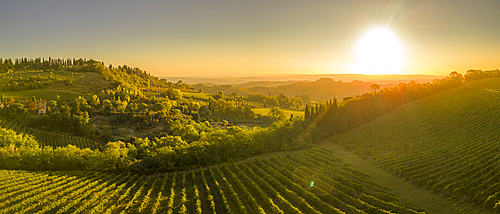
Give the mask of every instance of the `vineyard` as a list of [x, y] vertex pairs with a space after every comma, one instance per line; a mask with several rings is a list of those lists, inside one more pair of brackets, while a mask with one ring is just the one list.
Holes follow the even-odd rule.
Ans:
[[61, 100], [68, 101], [72, 101], [80, 96], [84, 97], [87, 95], [84, 93], [74, 92], [70, 91], [56, 90], [36, 89], [36, 90], [14, 91], [8, 91], [2, 92], [5, 99], [11, 97], [12, 97], [16, 100], [20, 101], [26, 99], [31, 99], [34, 95], [36, 99], [51, 100], [57, 100], [57, 96], [59, 96]]
[[0, 119], [0, 127], [9, 129], [13, 130], [18, 134], [34, 137], [39, 143], [41, 147], [50, 146], [54, 148], [59, 147], [63, 147], [67, 145], [74, 145], [81, 149], [88, 148], [95, 150], [102, 150], [102, 145], [92, 140], [74, 136], [41, 131], [26, 126], [16, 121], [12, 121], [4, 120]]
[[187, 92], [183, 92], [183, 96], [186, 97], [194, 97], [198, 99], [209, 100], [210, 97], [212, 97], [212, 94], [203, 93]]
[[235, 163], [231, 163], [194, 170], [151, 175], [129, 174], [118, 174], [91, 172], [54, 172], [0, 171], [0, 213], [237, 213], [241, 214], [250, 213], [418, 213], [423, 211], [414, 208], [412, 204], [403, 202], [389, 193], [387, 188], [372, 181], [368, 175], [353, 169], [331, 154], [331, 150], [314, 148], [304, 151], [287, 153]]
[[484, 80], [472, 81], [458, 88], [438, 94], [422, 100], [414, 102], [395, 110], [389, 114], [349, 132], [334, 136], [332, 140], [379, 164], [396, 175], [403, 177], [416, 185], [447, 195], [464, 202], [482, 206], [489, 210], [493, 209], [500, 210], [500, 139], [500, 79], [493, 78]]
[[27, 74], [31, 75], [36, 74], [40, 74], [44, 72], [41, 70], [33, 70], [17, 71], [11, 71], [13, 70], [9, 71], [4, 74], [0, 75], [1, 76], [7, 76], [5, 77], [14, 76], [19, 76], [23, 74]]

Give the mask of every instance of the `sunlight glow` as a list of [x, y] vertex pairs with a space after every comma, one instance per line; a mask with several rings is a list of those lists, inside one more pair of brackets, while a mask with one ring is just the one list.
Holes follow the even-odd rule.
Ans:
[[354, 67], [355, 73], [364, 74], [397, 74], [401, 70], [402, 50], [401, 46], [396, 37], [391, 31], [385, 28], [377, 28], [369, 31], [361, 40], [358, 47], [357, 58], [357, 63]]

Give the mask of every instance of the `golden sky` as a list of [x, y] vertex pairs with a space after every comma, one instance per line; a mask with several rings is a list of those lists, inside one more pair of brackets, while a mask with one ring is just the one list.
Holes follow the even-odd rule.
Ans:
[[138, 67], [157, 76], [249, 76], [274, 74], [321, 73], [361, 73], [353, 68], [357, 61], [360, 42], [370, 29], [382, 27], [390, 30], [401, 47], [401, 67], [397, 73], [406, 74], [424, 74], [447, 75], [453, 70], [463, 74], [469, 69], [481, 69], [486, 70], [500, 68], [500, 0], [467, 1], [463, 0], [392, 1], [388, 0], [366, 1], [359, 0], [317, 1], [284, 0], [266, 1], [221, 0], [205, 1], [139, 1], [107, 0], [73, 1], [54, 0], [50, 1], [12, 1], [0, 3], [0, 58], [40, 57], [97, 59], [108, 64]]

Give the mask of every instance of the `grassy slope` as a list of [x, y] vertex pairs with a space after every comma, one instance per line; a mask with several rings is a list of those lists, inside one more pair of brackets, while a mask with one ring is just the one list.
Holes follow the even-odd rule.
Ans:
[[[16, 100], [30, 99], [34, 96], [38, 99], [50, 100], [55, 99], [58, 94], [62, 100], [72, 100], [80, 96], [84, 96], [91, 93], [96, 93], [106, 89], [112, 88], [110, 83], [106, 82], [99, 73], [82, 73], [63, 71], [56, 71], [52, 73], [57, 77], [57, 82], [50, 81], [49, 85], [45, 88], [40, 89], [16, 91], [2, 91], [5, 99], [12, 97]], [[10, 75], [3, 74], [0, 79], [0, 85], [4, 83], [8, 82], [8, 77], [21, 77], [38, 76], [48, 77], [50, 72], [38, 72], [28, 73], [29, 72], [20, 74]], [[72, 85], [65, 85], [63, 81], [65, 79], [72, 79], [73, 83]]]
[[192, 92], [182, 92], [182, 93], [185, 98], [188, 97], [194, 97], [200, 99], [208, 100], [213, 94], [206, 93]]
[[[389, 176], [390, 172], [381, 170], [375, 164], [391, 169], [401, 169], [404, 173], [407, 168], [418, 166], [413, 170], [406, 173], [415, 173], [428, 172], [432, 175], [431, 169], [438, 170], [437, 181], [459, 182], [464, 179], [481, 182], [489, 178], [486, 176], [454, 178], [457, 169], [463, 168], [463, 172], [481, 170], [468, 168], [464, 166], [470, 162], [478, 161], [476, 165], [482, 164], [481, 157], [490, 149], [480, 150], [470, 154], [469, 150], [485, 148], [489, 145], [497, 151], [500, 146], [495, 142], [498, 138], [498, 130], [500, 123], [500, 78], [470, 82], [463, 86], [405, 105], [378, 119], [348, 132], [334, 136], [328, 141], [321, 144], [335, 149], [337, 155], [346, 159], [352, 163], [354, 168], [373, 175], [381, 183], [390, 186], [394, 186], [401, 198], [409, 197], [410, 200], [422, 205], [429, 211], [437, 213], [454, 213], [458, 210], [475, 213], [485, 211], [477, 207], [470, 207], [470, 199], [476, 195], [465, 195], [465, 204], [455, 208], [455, 202], [445, 201], [435, 195], [414, 186], [410, 186], [408, 182], [403, 180], [404, 174], [398, 179], [393, 176]], [[430, 186], [427, 182], [433, 180], [424, 178], [423, 185], [427, 184], [427, 188], [441, 192], [445, 192], [441, 186]], [[351, 150], [367, 159], [362, 159], [352, 155]], [[450, 189], [443, 197], [448, 197], [453, 189]], [[413, 160], [408, 157], [418, 157]], [[447, 165], [451, 160], [453, 165]], [[459, 184], [459, 188], [466, 184]], [[483, 205], [481, 200], [478, 204]]]
[[[286, 118], [290, 118], [291, 114], [293, 114], [295, 118], [296, 117], [304, 117], [304, 111], [298, 111], [285, 109], [281, 109], [284, 111], [285, 115]], [[269, 112], [271, 108], [255, 108], [253, 109], [252, 109], [256, 114], [267, 115], [268, 115]]]

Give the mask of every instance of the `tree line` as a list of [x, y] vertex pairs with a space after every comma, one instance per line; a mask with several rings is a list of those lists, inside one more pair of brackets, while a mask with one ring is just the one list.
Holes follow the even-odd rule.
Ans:
[[85, 149], [80, 149], [71, 145], [64, 147], [53, 148], [49, 146], [41, 148], [35, 140], [17, 135], [12, 131], [0, 129], [1, 133], [5, 132], [5, 139], [0, 138], [0, 168], [7, 169], [52, 170], [81, 170], [104, 171], [125, 171], [148, 172], [172, 171], [214, 164], [253, 156], [258, 154], [306, 147], [312, 143], [313, 136], [304, 132], [306, 125], [302, 120], [295, 119], [273, 123], [273, 127], [263, 128], [255, 127], [251, 129], [234, 126], [227, 129], [212, 128], [208, 123], [195, 123], [191, 121], [183, 122], [175, 122], [171, 126], [172, 135], [165, 136], [151, 140], [147, 138], [137, 138], [134, 142], [125, 143], [120, 141], [107, 143], [104, 151]]

